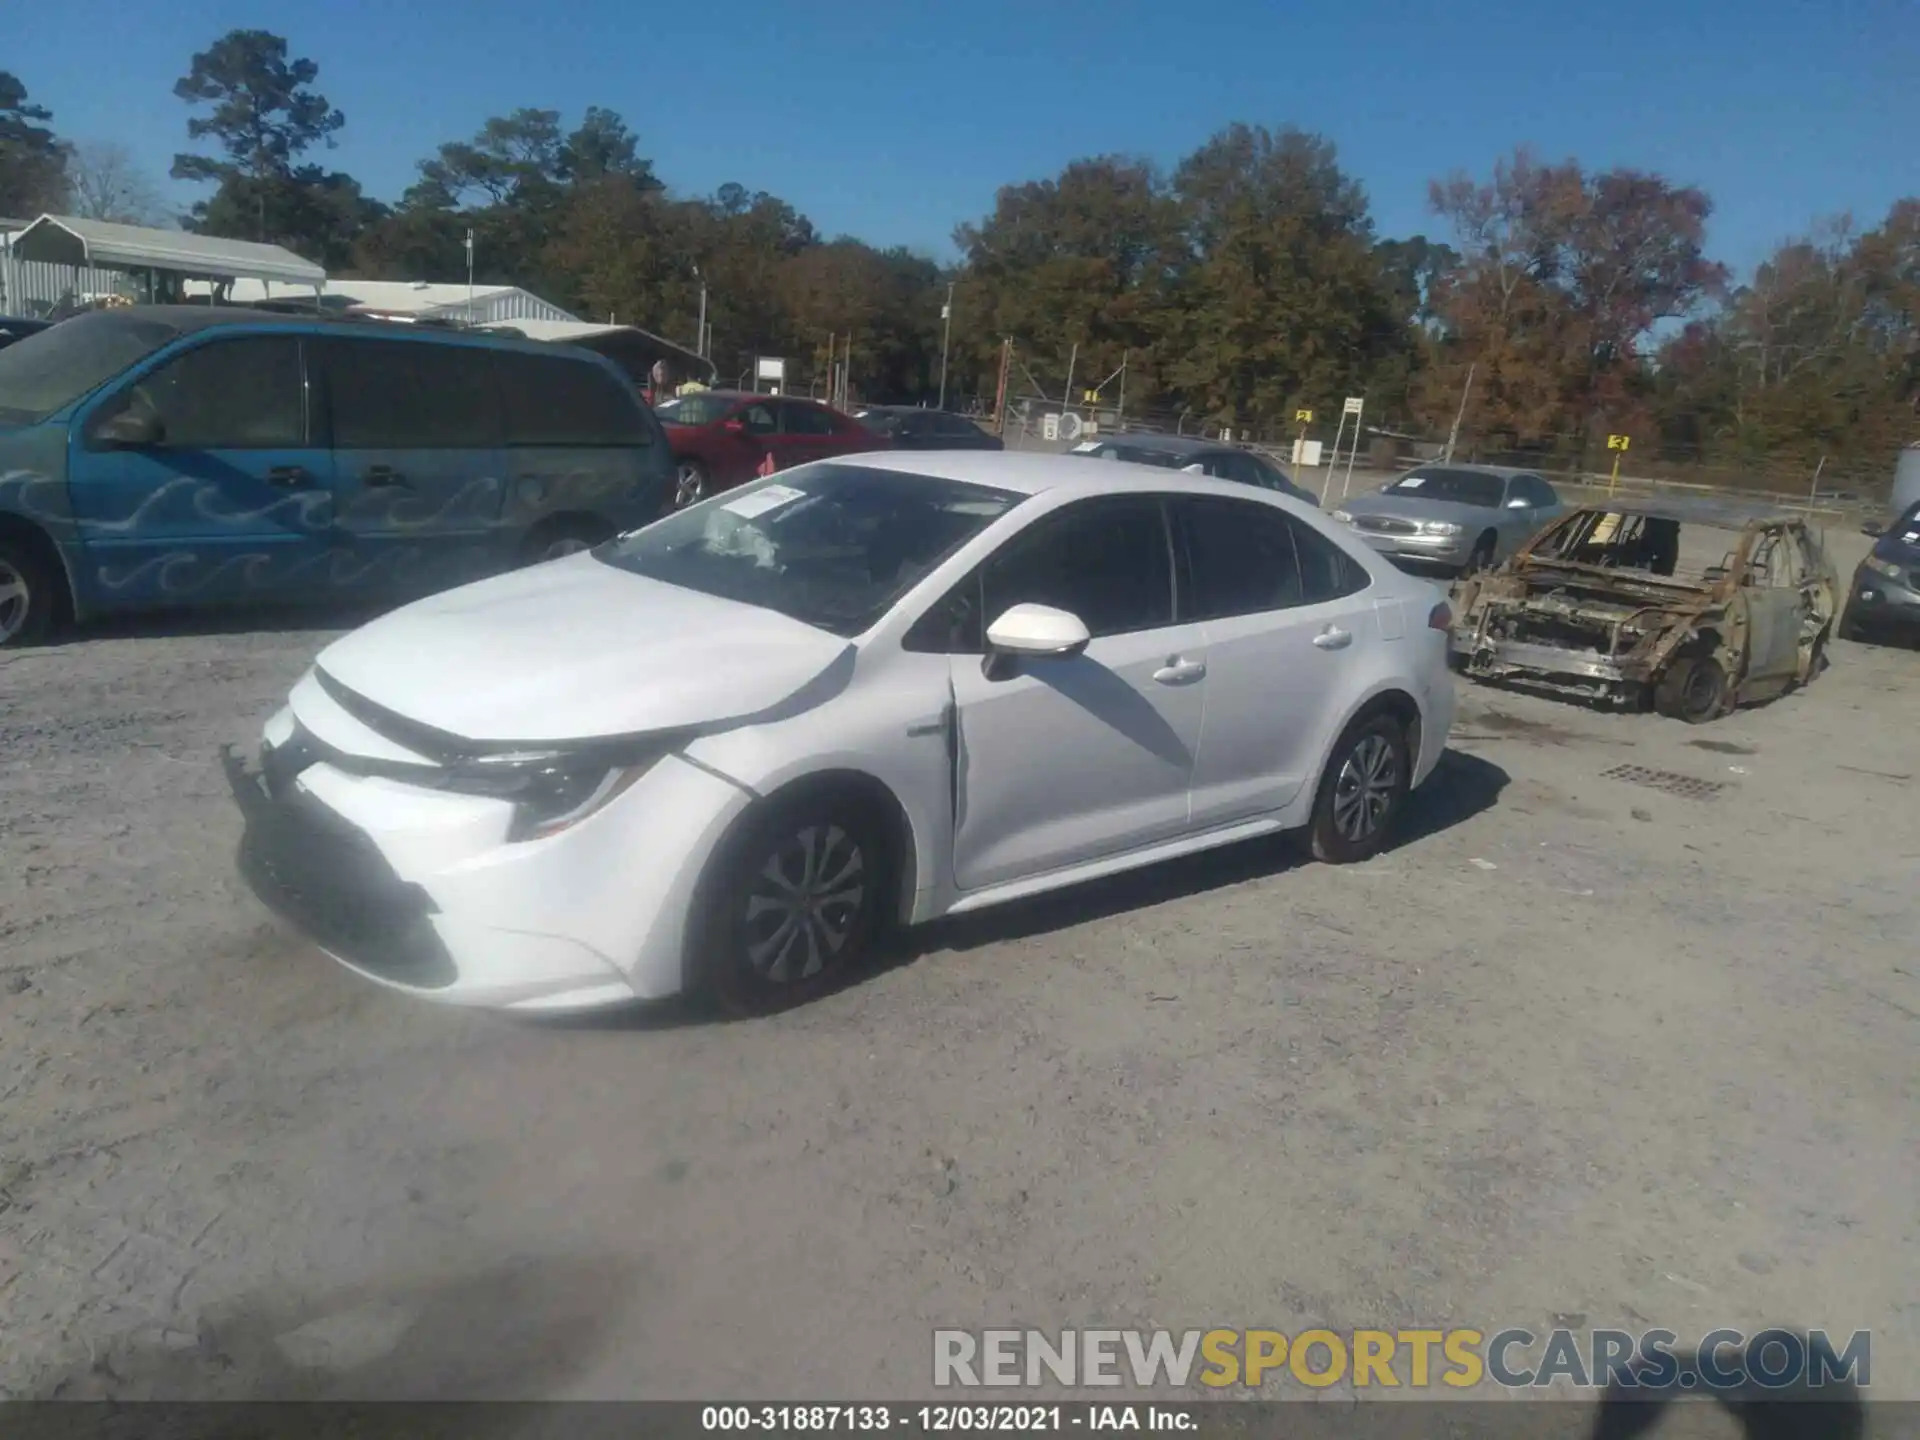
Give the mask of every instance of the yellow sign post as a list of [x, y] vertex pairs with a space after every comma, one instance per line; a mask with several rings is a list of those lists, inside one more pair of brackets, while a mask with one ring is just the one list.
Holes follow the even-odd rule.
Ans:
[[1630, 437], [1624, 434], [1609, 434], [1607, 438], [1607, 447], [1614, 455], [1608, 493], [1611, 497], [1616, 491], [1619, 477], [1621, 456], [1630, 448]]
[[1295, 411], [1295, 420], [1302, 425], [1310, 425], [1313, 420], [1313, 410], [1302, 408]]

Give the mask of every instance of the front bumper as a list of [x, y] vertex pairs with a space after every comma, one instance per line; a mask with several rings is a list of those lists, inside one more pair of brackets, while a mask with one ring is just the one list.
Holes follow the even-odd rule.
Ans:
[[1856, 569], [1845, 614], [1851, 624], [1870, 631], [1885, 632], [1920, 633], [1920, 588], [1872, 571], [1863, 565]]
[[323, 758], [293, 773], [228, 752], [224, 763], [246, 825], [239, 858], [240, 875], [263, 903], [344, 966], [381, 984], [445, 1003], [528, 1011], [582, 1010], [675, 994], [685, 988], [688, 927], [706, 857], [751, 797], [708, 771], [668, 756], [606, 808], [548, 839], [507, 842], [510, 809], [504, 802], [419, 788], [387, 778], [356, 775]]
[[1392, 559], [1421, 562], [1448, 567], [1464, 566], [1471, 555], [1474, 537], [1465, 534], [1449, 535], [1398, 534], [1370, 531], [1356, 524], [1350, 527], [1355, 535], [1376, 551]]

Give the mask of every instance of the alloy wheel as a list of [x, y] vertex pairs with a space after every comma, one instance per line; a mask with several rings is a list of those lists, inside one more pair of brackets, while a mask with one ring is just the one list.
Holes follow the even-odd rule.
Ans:
[[754, 972], [769, 982], [781, 984], [810, 979], [838, 961], [859, 926], [866, 900], [868, 879], [866, 856], [854, 836], [837, 825], [809, 825], [791, 834], [770, 853], [749, 887], [744, 910], [746, 957]]
[[705, 474], [697, 464], [683, 463], [677, 467], [675, 501], [676, 508], [685, 508], [703, 499], [705, 494]]
[[1364, 842], [1380, 831], [1393, 804], [1399, 778], [1399, 757], [1393, 745], [1381, 734], [1365, 734], [1343, 762], [1336, 781], [1332, 810], [1334, 825], [1341, 837], [1352, 843]]
[[8, 561], [0, 558], [0, 645], [10, 641], [24, 629], [31, 611], [32, 597], [27, 577]]

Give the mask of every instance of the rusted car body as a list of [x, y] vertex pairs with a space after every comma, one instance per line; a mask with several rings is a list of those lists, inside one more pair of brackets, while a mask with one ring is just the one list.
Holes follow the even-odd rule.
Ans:
[[1818, 536], [1795, 515], [1699, 501], [1616, 498], [1574, 510], [1538, 533], [1501, 568], [1463, 581], [1455, 588], [1453, 646], [1456, 666], [1468, 675], [1641, 708], [1700, 724], [1809, 680], [1818, 672], [1837, 609], [1838, 578]]

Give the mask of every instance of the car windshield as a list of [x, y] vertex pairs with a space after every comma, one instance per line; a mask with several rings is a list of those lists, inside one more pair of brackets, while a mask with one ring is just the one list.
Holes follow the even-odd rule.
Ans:
[[1015, 493], [976, 484], [867, 467], [817, 464], [751, 484], [609, 543], [595, 554], [610, 564], [654, 580], [772, 610], [841, 636], [855, 636], [876, 623], [909, 588], [1022, 498]]
[[1480, 472], [1451, 468], [1423, 468], [1411, 472], [1387, 488], [1384, 493], [1487, 508], [1497, 508], [1501, 503], [1506, 484], [1501, 477]]
[[105, 383], [129, 366], [173, 340], [180, 332], [177, 327], [149, 316], [104, 312], [66, 320], [0, 349], [0, 421], [24, 425], [42, 420]]
[[897, 430], [902, 424], [905, 417], [898, 412], [880, 409], [865, 409], [858, 412], [854, 418], [863, 426], [877, 433], [890, 433]]
[[705, 393], [696, 393], [663, 401], [654, 407], [656, 415], [663, 423], [692, 426], [709, 424], [731, 412], [739, 403], [738, 398]]

